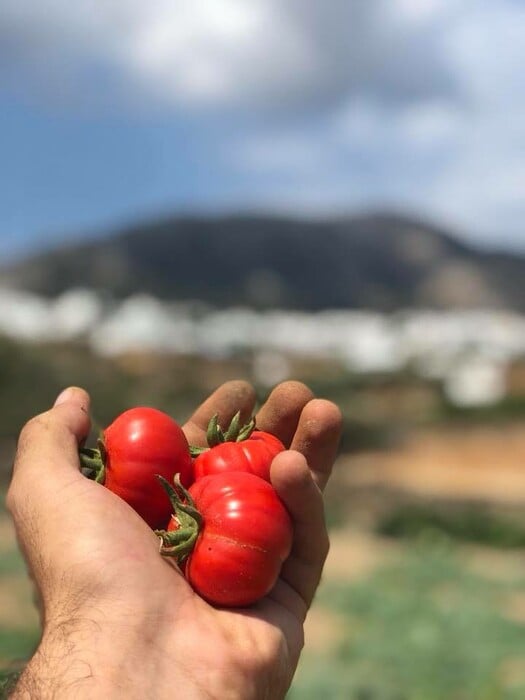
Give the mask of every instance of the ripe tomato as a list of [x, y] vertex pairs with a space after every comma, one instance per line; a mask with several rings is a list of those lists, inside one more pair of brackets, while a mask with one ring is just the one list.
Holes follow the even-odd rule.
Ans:
[[278, 438], [267, 432], [255, 430], [250, 437], [239, 442], [223, 442], [214, 446], [198, 455], [194, 461], [194, 475], [196, 480], [208, 475], [216, 474], [227, 471], [240, 471], [252, 473], [270, 482], [270, 466], [275, 456], [286, 448]]
[[163, 538], [162, 554], [175, 556], [184, 562], [183, 573], [195, 591], [210, 603], [227, 607], [244, 607], [252, 604], [267, 594], [275, 584], [281, 568], [291, 549], [293, 534], [292, 521], [284, 505], [271, 485], [253, 474], [242, 472], [225, 472], [203, 477], [189, 488], [189, 507], [175, 503], [175, 513], [166, 533], [159, 533]]
[[[180, 426], [168, 415], [156, 409], [147, 407], [136, 407], [123, 412], [104, 430], [99, 450], [84, 450], [91, 453], [91, 468], [98, 458], [102, 476], [97, 477], [107, 488], [127, 502], [153, 528], [165, 527], [169, 520], [172, 510], [169, 499], [154, 475], [160, 474], [169, 481], [173, 481], [174, 475], [179, 473], [182, 484], [189, 486], [193, 479], [192, 464], [188, 443]], [[81, 449], [81, 463], [87, 462], [82, 457]]]

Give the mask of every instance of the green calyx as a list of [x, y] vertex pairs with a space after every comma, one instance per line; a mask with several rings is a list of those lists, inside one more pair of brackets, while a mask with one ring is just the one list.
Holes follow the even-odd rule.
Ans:
[[254, 416], [246, 425], [241, 425], [240, 418], [240, 411], [232, 419], [228, 427], [224, 432], [220, 427], [217, 414], [214, 415], [209, 422], [206, 435], [208, 447], [202, 447], [190, 446], [190, 454], [194, 457], [220, 444], [227, 442], [242, 442], [250, 437], [256, 426]]
[[155, 475], [168, 495], [173, 508], [173, 516], [180, 525], [176, 530], [155, 530], [161, 541], [160, 552], [163, 556], [175, 557], [178, 564], [182, 563], [191, 553], [194, 547], [203, 523], [202, 516], [196, 508], [190, 493], [181, 485], [179, 473], [174, 477], [174, 487], [162, 475]]
[[97, 440], [97, 448], [93, 448], [83, 447], [79, 449], [79, 456], [81, 468], [81, 472], [87, 477], [99, 483], [104, 484], [105, 480], [105, 475], [107, 454], [102, 437]]

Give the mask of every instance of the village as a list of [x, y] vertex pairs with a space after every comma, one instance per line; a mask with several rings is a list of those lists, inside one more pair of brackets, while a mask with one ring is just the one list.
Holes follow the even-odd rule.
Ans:
[[214, 309], [199, 302], [181, 304], [165, 302], [148, 295], [138, 294], [120, 301], [106, 299], [100, 293], [85, 289], [73, 289], [53, 299], [5, 288], [0, 290], [0, 333], [13, 340], [32, 343], [84, 341], [95, 354], [111, 357], [135, 351], [158, 354], [191, 355], [212, 359], [225, 359], [249, 352], [253, 358], [253, 374], [261, 384], [269, 386], [289, 377], [294, 358], [311, 358], [336, 365], [344, 371], [359, 375], [393, 374], [407, 369], [423, 379], [440, 382], [448, 399], [457, 406], [472, 406], [496, 403], [506, 396], [525, 393], [525, 316], [511, 311], [490, 309], [450, 310], [408, 309], [386, 314], [364, 310], [327, 310], [315, 313], [282, 310], [258, 311], [245, 307]]

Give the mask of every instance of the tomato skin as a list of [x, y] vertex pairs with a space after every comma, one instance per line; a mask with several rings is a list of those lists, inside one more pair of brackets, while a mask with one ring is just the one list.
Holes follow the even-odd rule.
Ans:
[[277, 454], [285, 450], [283, 443], [275, 436], [264, 431], [255, 430], [247, 439], [237, 442], [228, 441], [217, 445], [199, 455], [194, 461], [194, 475], [196, 480], [208, 475], [216, 474], [228, 471], [239, 471], [252, 473], [270, 482], [270, 469], [272, 461]]
[[[200, 532], [193, 549], [184, 563], [184, 574], [195, 591], [213, 605], [228, 607], [240, 607], [249, 606], [267, 594], [273, 587], [279, 575], [282, 564], [288, 556], [292, 545], [293, 531], [292, 521], [284, 505], [271, 485], [255, 475], [244, 472], [226, 472], [202, 477], [190, 487], [189, 492], [203, 520]], [[167, 530], [179, 528], [178, 521], [174, 517]]]
[[172, 510], [169, 499], [154, 475], [159, 474], [172, 483], [175, 474], [180, 473], [181, 483], [188, 487], [193, 479], [192, 463], [187, 440], [181, 428], [170, 416], [159, 410], [147, 407], [136, 407], [123, 412], [104, 430], [103, 441], [106, 455], [105, 466], [105, 486], [128, 503], [152, 528], [164, 527], [168, 523]]

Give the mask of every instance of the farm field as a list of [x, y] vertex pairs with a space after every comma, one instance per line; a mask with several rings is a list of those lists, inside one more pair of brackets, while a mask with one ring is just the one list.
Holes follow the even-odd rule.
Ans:
[[[290, 695], [291, 700], [308, 700], [324, 695], [335, 700], [438, 700], [507, 700], [525, 696], [525, 516], [520, 515], [525, 501], [525, 432], [518, 423], [496, 427], [428, 428], [411, 431], [394, 449], [368, 450], [340, 457], [327, 498], [332, 544], [323, 581], [307, 623], [305, 651]], [[5, 669], [29, 655], [38, 637], [38, 622], [31, 590], [6, 513], [0, 516], [0, 662]]]

